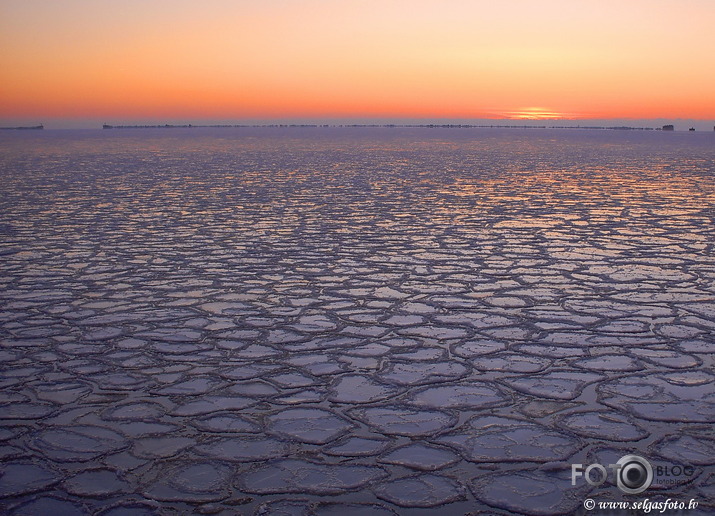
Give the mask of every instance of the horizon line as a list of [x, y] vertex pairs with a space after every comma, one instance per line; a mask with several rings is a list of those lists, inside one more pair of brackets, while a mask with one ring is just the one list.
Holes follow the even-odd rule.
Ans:
[[9, 117], [4, 120], [0, 117], [0, 129], [78, 129], [183, 127], [187, 128], [216, 127], [336, 127], [457, 127], [465, 128], [512, 127], [538, 128], [647, 129], [657, 130], [666, 125], [682, 124], [702, 130], [715, 126], [715, 119], [671, 118], [591, 118], [585, 119], [561, 118], [467, 118], [445, 117], [305, 117], [240, 118], [236, 119], [210, 117], [192, 119], [180, 117], [168, 117], [163, 120], [154, 117], [138, 118], [108, 117], [103, 121], [98, 117], [57, 118], [49, 117], [50, 123], [23, 117], [19, 118]]
[[[661, 126], [595, 125], [573, 125], [491, 124], [431, 123], [422, 124], [396, 123], [342, 123], [338, 124], [290, 123], [229, 124], [170, 124], [102, 124], [102, 126], [53, 128], [48, 130], [126, 130], [149, 129], [196, 129], [219, 128], [227, 129], [232, 128], [388, 128], [460, 129], [550, 129], [589, 130], [653, 131], [674, 132], [693, 132], [697, 130], [693, 127], [682, 129], [675, 129], [674, 124], [665, 124]], [[21, 132], [42, 130], [46, 129], [44, 124], [29, 126], [0, 126], [0, 131], [6, 132], [17, 131]], [[704, 131], [701, 127], [700, 132], [708, 132]]]

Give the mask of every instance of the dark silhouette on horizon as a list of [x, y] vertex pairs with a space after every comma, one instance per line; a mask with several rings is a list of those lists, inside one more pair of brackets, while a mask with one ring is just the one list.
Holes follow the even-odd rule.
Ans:
[[40, 125], [34, 126], [28, 126], [6, 127], [0, 127], [0, 129], [5, 130], [43, 130], [45, 125], [41, 124]]
[[[511, 124], [385, 124], [216, 124], [210, 125], [176, 124], [136, 125], [119, 125], [103, 124], [102, 129], [155, 129], [228, 128], [246, 128], [251, 127], [280, 128], [372, 128], [380, 127], [385, 128], [442, 128], [457, 129], [461, 128], [532, 129], [558, 129], [591, 130], [642, 130], [649, 131], [661, 129], [648, 127], [614, 126], [575, 126]], [[665, 125], [661, 130], [674, 130], [672, 125]]]

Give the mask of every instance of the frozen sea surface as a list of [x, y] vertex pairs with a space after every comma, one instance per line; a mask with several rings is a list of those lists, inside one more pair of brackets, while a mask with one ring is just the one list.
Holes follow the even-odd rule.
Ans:
[[[583, 500], [697, 499], [701, 515], [715, 509], [715, 396], [713, 362], [715, 335], [715, 134], [624, 131], [352, 128], [249, 128], [241, 129], [58, 131], [2, 135], [0, 142], [0, 459], [0, 509], [6, 514], [214, 514], [281, 515], [568, 514], [580, 511]], [[656, 474], [654, 485], [641, 495], [623, 496], [610, 479], [601, 487], [570, 483], [571, 463], [612, 463], [630, 452], [644, 456], [656, 467], [691, 466], [676, 478]]]

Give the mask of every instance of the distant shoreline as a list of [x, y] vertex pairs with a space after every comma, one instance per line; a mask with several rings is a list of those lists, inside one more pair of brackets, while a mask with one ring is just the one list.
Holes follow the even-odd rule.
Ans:
[[28, 126], [6, 127], [0, 127], [0, 130], [43, 130], [45, 125], [41, 124], [40, 125], [34, 126]]
[[[477, 128], [500, 129], [551, 129], [594, 130], [647, 131], [659, 131], [670, 132], [674, 130], [671, 125], [653, 127], [620, 125], [616, 126], [600, 125], [544, 125], [522, 124], [426, 124], [416, 123], [412, 124], [408, 123], [402, 124], [397, 123], [353, 124], [348, 123], [338, 124], [313, 124], [305, 123], [297, 124], [271, 123], [261, 124], [147, 124], [123, 125], [103, 124], [101, 129], [106, 130], [118, 129], [122, 130], [133, 129], [184, 129], [207, 128], [415, 128], [438, 129], [464, 129]], [[14, 131], [45, 130], [44, 124], [33, 126], [14, 126], [0, 127], [0, 131]], [[694, 127], [684, 131], [695, 131]]]
[[340, 128], [344, 127], [353, 128], [432, 128], [507, 128], [532, 129], [577, 129], [600, 130], [629, 130], [662, 131], [661, 127], [602, 126], [560, 126], [504, 124], [390, 124], [225, 124], [205, 125], [183, 124], [135, 125], [117, 125], [103, 124], [102, 129], [182, 129], [205, 128], [258, 128], [262, 127], [271, 128]]

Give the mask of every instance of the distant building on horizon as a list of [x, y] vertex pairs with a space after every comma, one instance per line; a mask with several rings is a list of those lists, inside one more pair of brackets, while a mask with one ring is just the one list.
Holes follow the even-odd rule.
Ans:
[[674, 125], [670, 124], [666, 125], [665, 124], [662, 128], [663, 131], [674, 131]]

